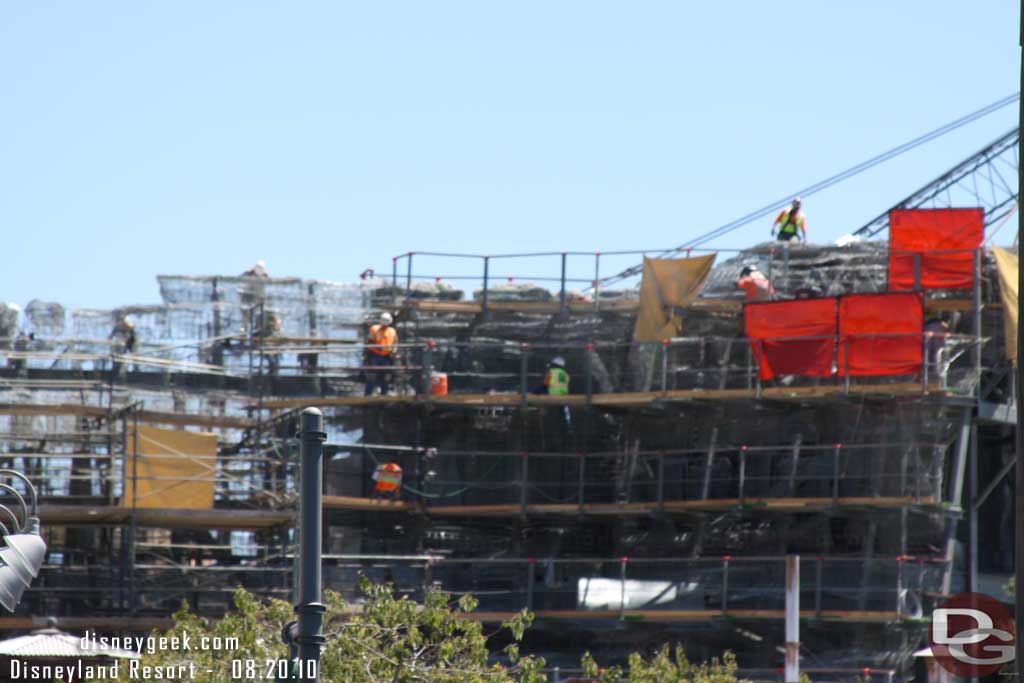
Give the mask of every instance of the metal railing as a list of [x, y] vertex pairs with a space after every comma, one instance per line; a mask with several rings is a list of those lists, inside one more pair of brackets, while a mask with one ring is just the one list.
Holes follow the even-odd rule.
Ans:
[[[396, 301], [402, 293], [406, 299], [412, 298], [414, 282], [464, 282], [479, 283], [481, 309], [487, 313], [495, 283], [549, 283], [558, 285], [553, 293], [559, 303], [559, 311], [565, 314], [569, 300], [569, 285], [584, 285], [584, 292], [589, 292], [589, 299], [597, 306], [600, 299], [602, 280], [602, 258], [629, 256], [645, 257], [649, 254], [658, 255], [679, 250], [657, 249], [639, 250], [581, 251], [558, 251], [500, 254], [487, 254], [417, 251], [406, 252], [392, 258], [391, 288]], [[955, 288], [964, 289], [979, 289], [983, 280], [980, 276], [984, 260], [984, 248], [921, 251], [899, 250], [879, 250], [879, 256], [888, 255], [890, 263], [892, 255], [906, 255], [912, 260], [913, 284], [907, 291], [921, 291], [924, 261], [931, 255], [973, 254], [973, 276], [970, 284]], [[418, 257], [422, 259], [440, 259], [479, 264], [477, 272], [461, 273], [414, 273], [414, 260]], [[767, 248], [768, 260], [767, 274], [770, 280], [777, 276], [785, 277], [789, 274], [792, 249], [801, 249], [784, 242]], [[525, 261], [539, 264], [546, 269], [543, 274], [509, 273], [496, 273], [493, 269], [494, 264], [507, 261]], [[687, 248], [683, 254], [687, 256], [721, 253], [744, 254], [744, 249], [717, 249]], [[586, 261], [586, 276], [581, 276], [578, 264], [572, 274], [570, 270], [570, 259]], [[748, 250], [753, 257], [756, 250]]]
[[[421, 472], [421, 477], [407, 477], [404, 487], [409, 495], [422, 499], [427, 511], [436, 506], [484, 505], [517, 507], [523, 515], [532, 508], [584, 513], [588, 505], [638, 505], [653, 509], [684, 503], [733, 506], [758, 505], [763, 499], [811, 499], [825, 506], [849, 503], [865, 508], [897, 506], [912, 503], [942, 504], [945, 500], [942, 488], [944, 454], [952, 444], [915, 442], [808, 444], [796, 439], [790, 444], [752, 446], [709, 443], [701, 448], [644, 450], [632, 452], [547, 452], [457, 451], [391, 448], [384, 446], [355, 444], [335, 447], [339, 450], [368, 452], [362, 479], [368, 485], [373, 468], [386, 460], [399, 464], [406, 473]], [[892, 461], [896, 467], [887, 470], [877, 465], [882, 461]]]
[[[353, 555], [324, 563], [325, 587], [337, 590], [351, 603], [360, 603], [357, 577], [362, 574], [375, 582], [392, 583], [398, 592], [420, 600], [427, 588], [438, 588], [453, 596], [471, 595], [479, 601], [479, 612], [513, 612], [525, 608], [535, 612], [592, 614], [600, 618], [624, 619], [632, 612], [670, 613], [675, 616], [691, 613], [749, 614], [755, 617], [780, 617], [785, 603], [785, 558], [769, 556], [728, 556], [697, 558], [470, 558], [464, 559], [431, 557], [384, 561], [375, 556], [365, 560]], [[923, 619], [929, 594], [939, 587], [946, 562], [940, 558], [904, 556], [801, 557], [801, 605], [816, 618], [827, 612], [875, 612], [880, 620]]]
[[[642, 392], [667, 394], [672, 391], [746, 389], [759, 395], [766, 384], [760, 372], [765, 343], [830, 341], [833, 366], [825, 376], [792, 375], [776, 382], [780, 386], [840, 386], [845, 394], [856, 388], [855, 381], [888, 381], [899, 377], [904, 382], [919, 382], [923, 391], [976, 382], [981, 373], [962, 359], [965, 351], [975, 349], [986, 341], [971, 335], [922, 333], [914, 334], [868, 334], [763, 338], [709, 336], [676, 338], [657, 342], [578, 342], [572, 343], [440, 342], [404, 343], [396, 345], [392, 360], [395, 366], [350, 366], [347, 373], [352, 380], [384, 373], [393, 375], [390, 384], [398, 386], [399, 393], [423, 395], [424, 400], [443, 400], [430, 394], [431, 373], [445, 373], [449, 394], [518, 394], [525, 403], [530, 395], [547, 394], [543, 381], [549, 363], [554, 356], [562, 356], [571, 377], [570, 396], [583, 396], [588, 404], [599, 394]], [[921, 357], [909, 372], [905, 362], [888, 369], [877, 360], [873, 369], [850, 369], [850, 342], [863, 340], [900, 341], [910, 338], [918, 339]], [[277, 371], [286, 375], [293, 366], [282, 363]], [[351, 348], [354, 363], [361, 347]]]

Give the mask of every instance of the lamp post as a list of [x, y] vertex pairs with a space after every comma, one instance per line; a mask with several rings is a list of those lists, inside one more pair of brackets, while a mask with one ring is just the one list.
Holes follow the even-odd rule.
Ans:
[[290, 623], [282, 631], [282, 639], [289, 647], [289, 654], [294, 660], [288, 678], [316, 682], [320, 681], [320, 655], [325, 639], [322, 633], [322, 626], [326, 605], [322, 603], [322, 484], [323, 474], [322, 451], [326, 435], [323, 430], [323, 413], [315, 408], [307, 408], [301, 413], [300, 462], [299, 566], [296, 606], [297, 622]]

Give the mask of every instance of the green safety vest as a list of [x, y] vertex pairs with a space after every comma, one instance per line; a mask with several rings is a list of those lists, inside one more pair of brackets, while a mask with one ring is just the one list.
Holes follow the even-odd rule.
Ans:
[[561, 396], [569, 394], [569, 384], [570, 380], [569, 375], [564, 369], [558, 367], [554, 367], [549, 369], [546, 382], [549, 395]]
[[800, 218], [801, 218], [798, 212], [795, 217], [791, 210], [787, 210], [785, 219], [779, 229], [779, 234], [796, 234], [799, 226]]

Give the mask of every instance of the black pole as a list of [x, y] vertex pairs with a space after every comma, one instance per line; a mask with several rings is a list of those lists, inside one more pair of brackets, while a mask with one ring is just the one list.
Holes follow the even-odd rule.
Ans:
[[[1019, 673], [1024, 665], [1024, 583], [1022, 571], [1024, 567], [1024, 394], [1024, 336], [1024, 317], [1021, 313], [1019, 290], [1024, 263], [1020, 258], [1021, 247], [1024, 246], [1024, 212], [1018, 210], [1018, 292], [1016, 368], [1016, 389], [1015, 393], [1016, 413], [1015, 449], [1016, 453], [1015, 492], [1015, 631], [1015, 666]], [[1018, 208], [1021, 202], [1021, 182], [1024, 178], [1018, 163]], [[1020, 36], [1019, 45], [1024, 48], [1024, 14], [1020, 18]], [[1024, 53], [1021, 55], [1021, 83], [1024, 88]], [[1019, 105], [1019, 114], [1018, 125], [1024, 117], [1024, 100]], [[1018, 160], [1024, 153], [1024, 142], [1018, 140]], [[1020, 9], [1024, 12], [1024, 0], [1022, 0]]]
[[300, 561], [298, 601], [295, 608], [298, 619], [296, 639], [301, 671], [310, 674], [301, 678], [319, 682], [319, 664], [321, 649], [325, 639], [322, 634], [323, 617], [326, 607], [321, 601], [322, 525], [322, 447], [327, 435], [323, 431], [323, 413], [315, 408], [306, 408], [302, 413], [300, 491], [300, 510], [299, 547]]

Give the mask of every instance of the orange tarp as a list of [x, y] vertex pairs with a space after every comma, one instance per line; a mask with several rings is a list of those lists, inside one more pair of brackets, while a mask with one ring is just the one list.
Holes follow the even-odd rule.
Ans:
[[662, 341], [676, 336], [681, 329], [681, 319], [675, 315], [674, 309], [689, 306], [698, 295], [711, 270], [715, 258], [714, 254], [705, 256], [677, 259], [656, 259], [644, 258], [640, 295], [639, 309], [634, 336], [635, 341]]
[[1018, 256], [1004, 249], [996, 247], [993, 251], [997, 267], [1004, 320], [1004, 335], [1005, 357], [1017, 365], [1018, 287]]
[[[837, 329], [836, 298], [813, 299], [779, 302], [747, 303], [744, 308], [745, 329], [762, 379], [771, 379], [778, 375], [830, 376], [832, 372], [833, 354]], [[815, 337], [812, 339], [792, 339], [795, 337]]]
[[216, 434], [163, 429], [139, 424], [136, 433], [128, 435], [136, 444], [136, 454], [127, 456], [125, 493], [121, 504], [128, 507], [147, 508], [207, 509], [213, 508], [217, 448]]
[[984, 233], [984, 210], [979, 208], [961, 209], [928, 209], [896, 210], [890, 211], [889, 244], [890, 251], [889, 270], [889, 291], [906, 291], [915, 289], [915, 256], [920, 262], [920, 288], [925, 289], [967, 289], [973, 287], [974, 251], [980, 247]]
[[923, 300], [921, 293], [877, 294], [849, 295], [839, 298], [839, 347], [837, 369], [840, 375], [862, 376], [883, 375], [918, 374], [922, 364]]

